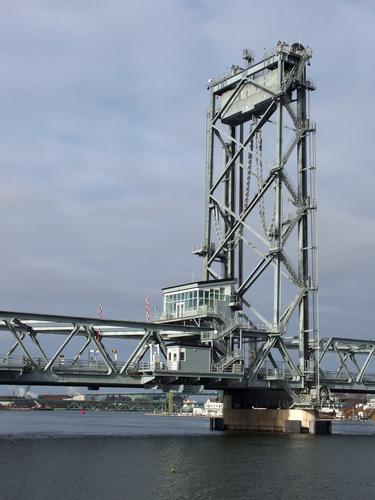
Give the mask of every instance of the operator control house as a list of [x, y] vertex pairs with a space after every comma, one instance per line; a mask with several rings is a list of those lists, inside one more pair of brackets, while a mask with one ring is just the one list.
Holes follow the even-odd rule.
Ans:
[[228, 316], [231, 297], [233, 294], [233, 286], [237, 280], [224, 280], [199, 281], [175, 286], [162, 289], [163, 299], [163, 312], [160, 320], [172, 320], [184, 318], [208, 316], [206, 317], [219, 316], [224, 317]]

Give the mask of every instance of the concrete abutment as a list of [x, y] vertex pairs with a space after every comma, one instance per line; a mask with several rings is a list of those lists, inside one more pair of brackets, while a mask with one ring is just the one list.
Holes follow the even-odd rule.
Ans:
[[[224, 429], [229, 430], [255, 432], [290, 433], [300, 433], [302, 432], [318, 434], [331, 434], [331, 420], [320, 420], [318, 412], [312, 409], [291, 409], [276, 407], [257, 407], [251, 403], [254, 396], [261, 400], [261, 394], [256, 392], [228, 393], [224, 393], [223, 425]], [[285, 395], [281, 400], [281, 394], [274, 394], [275, 398], [267, 399], [267, 406], [275, 405], [278, 402], [286, 405]]]

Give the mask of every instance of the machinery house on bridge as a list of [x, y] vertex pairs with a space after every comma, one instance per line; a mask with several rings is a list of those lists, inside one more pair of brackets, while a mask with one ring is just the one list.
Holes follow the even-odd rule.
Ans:
[[230, 313], [231, 297], [233, 294], [233, 287], [236, 282], [236, 279], [228, 280], [200, 281], [165, 288], [162, 290], [163, 296], [163, 311], [160, 320], [165, 321], [172, 321], [198, 318], [202, 319], [215, 317], [220, 318], [227, 318]]

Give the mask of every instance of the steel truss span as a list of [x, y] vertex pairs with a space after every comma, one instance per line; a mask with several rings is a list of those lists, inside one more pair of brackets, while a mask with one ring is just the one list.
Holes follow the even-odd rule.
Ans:
[[[205, 389], [238, 389], [255, 388], [287, 391], [295, 406], [305, 404], [299, 394], [302, 384], [303, 377], [298, 365], [293, 360], [293, 353], [299, 349], [299, 337], [258, 337], [261, 347], [255, 364], [249, 369], [238, 363], [242, 353], [234, 354], [218, 362], [185, 369], [182, 365], [176, 366], [168, 358], [168, 349], [177, 342], [182, 346], [207, 342], [208, 336], [217, 336], [218, 332], [200, 328], [127, 321], [112, 321], [84, 318], [5, 312], [0, 312], [0, 330], [2, 346], [8, 339], [10, 348], [0, 358], [0, 384], [87, 386], [92, 388], [103, 387], [135, 387], [189, 390], [194, 393]], [[322, 339], [318, 349], [312, 342], [309, 347], [309, 356], [313, 358], [319, 356], [322, 367], [326, 357], [333, 354], [336, 359], [335, 363], [330, 362], [330, 369], [321, 370], [320, 377], [325, 398], [332, 392], [375, 392], [375, 374], [369, 370], [371, 362], [375, 360], [375, 341], [367, 341], [338, 338]], [[114, 359], [106, 344], [115, 341], [124, 344], [123, 352], [129, 354], [123, 359]], [[62, 355], [68, 352], [75, 339], [81, 347], [73, 356]], [[254, 341], [254, 333], [249, 331], [245, 335], [250, 341]], [[276, 353], [281, 354], [282, 364], [275, 361]], [[96, 359], [84, 356], [94, 350]], [[314, 374], [312, 370], [307, 378], [314, 382]], [[57, 341], [52, 350], [53, 340]]]

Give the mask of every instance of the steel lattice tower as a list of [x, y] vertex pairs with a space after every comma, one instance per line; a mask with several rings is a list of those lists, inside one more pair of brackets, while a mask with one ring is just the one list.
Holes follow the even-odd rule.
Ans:
[[[243, 56], [246, 67], [232, 66], [230, 74], [216, 80], [209, 80], [210, 100], [207, 122], [206, 191], [204, 244], [197, 253], [204, 258], [205, 280], [236, 279], [231, 304], [234, 316], [236, 310], [253, 321], [256, 328], [276, 337], [284, 334], [293, 317], [299, 332], [299, 368], [303, 376], [303, 387], [307, 388], [307, 375], [313, 373], [319, 378], [319, 371], [314, 364], [314, 359], [309, 353], [309, 347], [318, 345], [316, 236], [315, 227], [316, 200], [315, 189], [315, 125], [310, 121], [308, 92], [315, 89], [314, 83], [307, 79], [306, 69], [312, 54], [310, 49], [298, 44], [289, 45], [280, 41], [275, 50], [255, 64], [252, 52], [245, 50]], [[269, 312], [264, 312], [254, 305], [257, 294], [262, 293], [262, 286], [273, 299]]]

